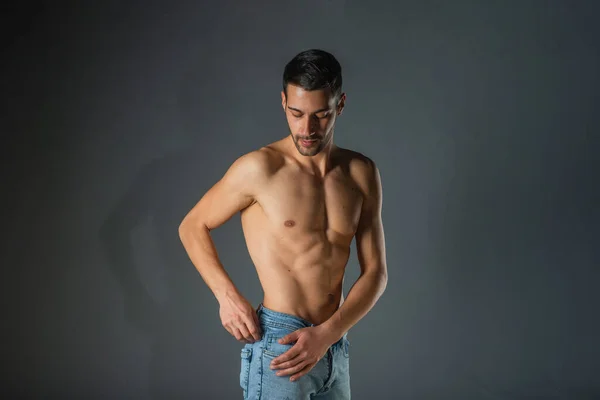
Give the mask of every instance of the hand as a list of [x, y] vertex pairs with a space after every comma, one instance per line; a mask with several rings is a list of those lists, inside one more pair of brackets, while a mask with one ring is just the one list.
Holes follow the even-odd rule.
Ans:
[[287, 376], [293, 374], [290, 378], [292, 382], [306, 374], [314, 367], [325, 354], [333, 342], [329, 333], [320, 326], [299, 329], [287, 335], [278, 341], [282, 344], [296, 343], [289, 350], [272, 360], [270, 369], [279, 370], [276, 374], [279, 376]]
[[261, 339], [260, 324], [255, 310], [244, 297], [237, 293], [229, 293], [219, 300], [220, 306], [220, 316], [223, 327], [233, 336], [239, 341], [245, 343], [253, 343]]

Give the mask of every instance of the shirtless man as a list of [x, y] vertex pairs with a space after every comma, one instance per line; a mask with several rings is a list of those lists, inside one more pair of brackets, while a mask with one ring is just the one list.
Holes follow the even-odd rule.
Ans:
[[[260, 149], [241, 156], [191, 210], [180, 225], [179, 234], [187, 253], [220, 305], [220, 318], [225, 329], [242, 343], [240, 381], [245, 399], [308, 399], [317, 394], [320, 399], [350, 399], [350, 386], [347, 331], [370, 311], [387, 286], [387, 273], [383, 227], [381, 218], [382, 194], [379, 172], [370, 159], [358, 153], [337, 147], [333, 140], [335, 122], [343, 110], [346, 97], [342, 90], [341, 67], [333, 55], [321, 50], [308, 50], [297, 55], [286, 65], [283, 76], [282, 106], [289, 125], [290, 135]], [[242, 226], [248, 249], [264, 292], [263, 301], [256, 310], [238, 291], [220, 261], [209, 231], [222, 225], [237, 212], [241, 213]], [[344, 300], [342, 291], [344, 274], [354, 237], [361, 273]]]

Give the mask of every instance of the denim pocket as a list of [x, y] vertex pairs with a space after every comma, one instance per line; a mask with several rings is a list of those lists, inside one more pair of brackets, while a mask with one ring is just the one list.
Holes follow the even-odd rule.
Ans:
[[241, 362], [240, 381], [240, 385], [243, 391], [244, 400], [246, 399], [248, 390], [250, 370], [250, 365], [252, 353], [252, 347], [244, 347], [241, 351]]
[[275, 358], [279, 356], [287, 351], [294, 346], [291, 344], [281, 344], [277, 342], [282, 336], [270, 336], [266, 342], [265, 346], [263, 350], [263, 354], [268, 358]]

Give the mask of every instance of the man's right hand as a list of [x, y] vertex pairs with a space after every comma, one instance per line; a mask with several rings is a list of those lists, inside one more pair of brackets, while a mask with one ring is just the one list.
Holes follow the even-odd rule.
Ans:
[[256, 312], [249, 302], [241, 295], [237, 293], [228, 293], [219, 299], [220, 309], [219, 313], [223, 327], [233, 336], [239, 341], [245, 343], [253, 343], [261, 339], [260, 324]]

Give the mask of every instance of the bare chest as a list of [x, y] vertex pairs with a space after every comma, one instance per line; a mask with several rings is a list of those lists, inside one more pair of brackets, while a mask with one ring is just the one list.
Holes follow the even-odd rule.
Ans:
[[285, 172], [277, 175], [261, 194], [259, 201], [270, 224], [277, 230], [291, 233], [316, 231], [334, 233], [345, 236], [353, 236], [358, 225], [362, 203], [362, 194], [351, 178], [340, 172], [330, 174], [322, 179], [307, 174], [295, 172]]

